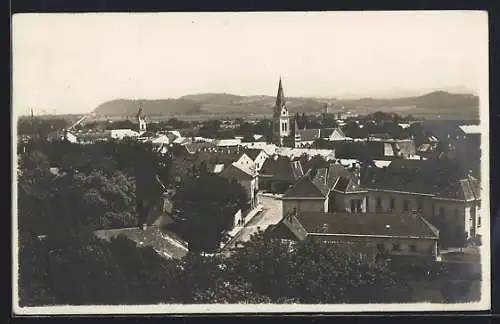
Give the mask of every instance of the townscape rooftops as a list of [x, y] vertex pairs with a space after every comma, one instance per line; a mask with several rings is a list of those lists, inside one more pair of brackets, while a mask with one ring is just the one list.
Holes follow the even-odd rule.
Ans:
[[370, 189], [375, 190], [396, 191], [423, 194], [435, 195], [439, 197], [451, 199], [466, 200], [471, 196], [470, 191], [474, 192], [475, 188], [479, 188], [479, 181], [475, 180], [469, 180], [465, 182], [459, 182], [468, 177], [462, 176], [458, 166], [448, 161], [434, 160], [405, 160], [401, 159], [392, 161], [388, 167], [380, 169], [376, 168], [368, 168], [363, 179], [363, 186]]
[[323, 234], [334, 234], [355, 235], [378, 236], [417, 237], [423, 237], [438, 238], [436, 231], [432, 226], [419, 215], [403, 214], [356, 213], [346, 213], [301, 212], [295, 216], [302, 226], [306, 229], [308, 233]]
[[270, 158], [269, 158], [264, 162], [260, 172], [261, 175], [270, 177], [274, 180], [289, 181], [294, 181], [300, 179], [304, 174], [300, 161], [291, 161], [287, 158], [282, 156], [275, 156]]

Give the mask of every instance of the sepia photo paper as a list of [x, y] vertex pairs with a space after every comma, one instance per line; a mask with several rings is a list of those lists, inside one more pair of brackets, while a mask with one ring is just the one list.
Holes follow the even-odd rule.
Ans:
[[477, 11], [348, 11], [342, 12], [104, 13], [15, 14], [12, 19], [13, 168], [13, 313], [20, 315], [95, 314], [121, 314], [398, 312], [489, 310], [490, 306], [490, 268], [488, 34], [488, 13]]

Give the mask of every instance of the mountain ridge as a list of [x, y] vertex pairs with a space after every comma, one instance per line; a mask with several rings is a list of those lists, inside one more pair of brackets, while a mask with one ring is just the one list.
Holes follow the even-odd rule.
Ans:
[[[200, 93], [184, 95], [176, 99], [116, 99], [105, 102], [94, 109], [94, 113], [99, 116], [134, 116], [140, 105], [146, 114], [153, 116], [191, 115], [260, 114], [266, 115], [272, 113], [275, 97], [268, 95], [255, 95], [245, 96], [226, 93]], [[354, 99], [344, 99], [334, 98], [330, 99], [315, 97], [286, 97], [287, 105], [292, 113], [300, 112], [315, 113], [321, 112], [326, 103], [331, 103], [333, 110], [341, 111], [345, 109], [357, 113], [364, 113], [387, 109], [397, 112], [403, 112], [407, 114], [433, 113], [437, 114], [441, 113], [448, 114], [456, 113], [478, 114], [479, 108], [479, 97], [473, 94], [459, 93], [451, 93], [447, 91], [437, 90], [417, 96], [394, 98], [377, 98], [369, 97]]]

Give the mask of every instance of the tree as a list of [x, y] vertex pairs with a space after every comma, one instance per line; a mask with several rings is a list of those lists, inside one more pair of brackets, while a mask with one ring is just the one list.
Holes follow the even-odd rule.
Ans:
[[379, 302], [401, 302], [409, 298], [409, 287], [387, 268], [386, 263], [369, 263], [360, 258], [357, 253], [347, 252], [341, 252], [334, 246], [329, 246], [318, 242], [308, 241], [299, 242], [291, 246], [266, 237], [262, 234], [258, 234], [251, 240], [238, 249], [228, 262], [235, 272], [241, 274], [257, 292], [268, 296], [274, 299], [281, 299], [286, 298], [297, 299], [304, 303], [334, 303], [339, 302], [356, 303]]
[[199, 177], [188, 181], [179, 189], [174, 198], [174, 205], [180, 210], [180, 214], [186, 219], [184, 235], [189, 244], [190, 251], [200, 251], [211, 252], [217, 249], [228, 231], [232, 228], [235, 213], [239, 210], [245, 210], [248, 204], [246, 194], [242, 187], [236, 181], [230, 181], [217, 175], [209, 174], [204, 174]]

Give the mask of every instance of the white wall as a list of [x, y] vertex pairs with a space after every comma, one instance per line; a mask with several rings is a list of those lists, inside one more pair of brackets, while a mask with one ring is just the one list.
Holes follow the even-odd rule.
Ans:
[[[347, 242], [366, 243], [367, 247], [382, 245], [386, 252], [393, 255], [403, 255], [426, 256], [437, 257], [437, 240], [424, 238], [415, 239], [413, 238], [385, 238], [365, 236], [366, 237], [358, 237], [326, 235], [311, 235], [311, 238], [327, 242], [337, 242], [342, 243]], [[394, 246], [395, 244], [399, 245], [399, 251], [394, 250]], [[410, 246], [414, 246], [417, 250], [412, 253]]]
[[295, 209], [302, 212], [306, 211], [319, 212], [326, 212], [327, 203], [325, 202], [326, 198], [316, 199], [283, 199], [283, 215], [285, 215], [290, 212], [291, 212]]

